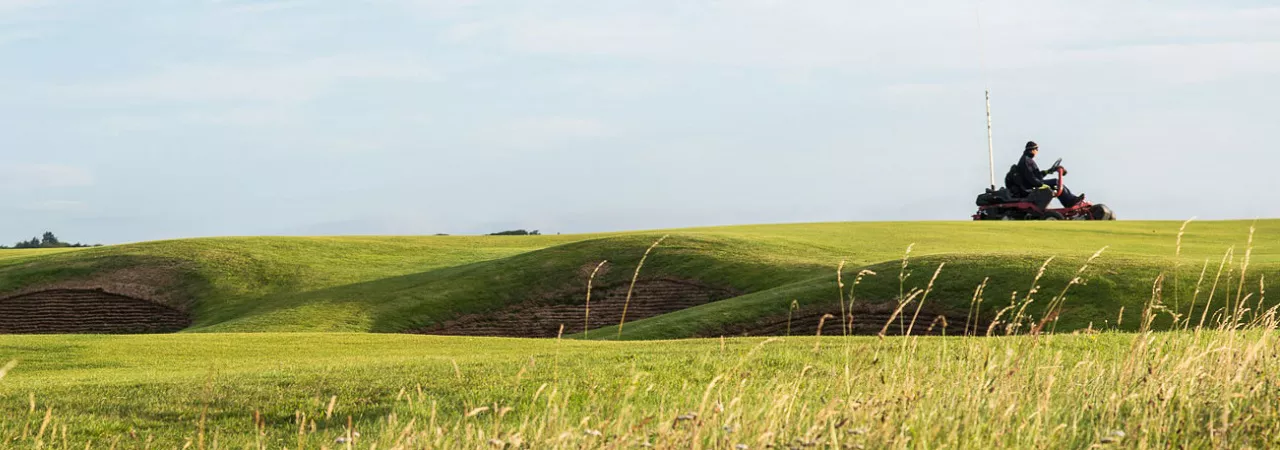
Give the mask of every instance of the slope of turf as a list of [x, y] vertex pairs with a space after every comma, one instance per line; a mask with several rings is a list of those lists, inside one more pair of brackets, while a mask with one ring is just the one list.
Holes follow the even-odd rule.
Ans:
[[[535, 236], [516, 239], [493, 237], [432, 237], [218, 238], [174, 240], [87, 249], [32, 258], [26, 257], [0, 260], [0, 295], [81, 280], [109, 284], [120, 281], [128, 285], [141, 285], [159, 288], [155, 300], [192, 310], [196, 318], [196, 327], [237, 319], [250, 310], [275, 306], [278, 298], [312, 291], [377, 281], [399, 276], [505, 257], [573, 240], [551, 236]], [[302, 326], [306, 324], [280, 324]]]
[[[1082, 283], [1069, 287], [1057, 331], [1069, 331], [1090, 327], [1136, 329], [1144, 306], [1150, 299], [1154, 281], [1163, 272], [1162, 300], [1172, 310], [1187, 316], [1193, 306], [1191, 302], [1201, 271], [1208, 267], [1203, 290], [1207, 293], [1226, 251], [1234, 247], [1234, 271], [1229, 263], [1223, 278], [1238, 274], [1248, 248], [1250, 264], [1246, 290], [1280, 275], [1280, 246], [1276, 245], [1280, 221], [1253, 222], [1204, 222], [1188, 225], [1179, 251], [1177, 235], [1180, 224], [1171, 222], [1049, 223], [897, 224], [896, 232], [874, 235], [882, 229], [865, 229], [853, 236], [843, 236], [835, 224], [820, 235], [805, 233], [809, 240], [845, 238], [843, 245], [876, 252], [864, 260], [852, 253], [844, 272], [846, 285], [862, 269], [875, 271], [850, 292], [863, 302], [883, 302], [913, 288], [925, 289], [934, 272], [944, 264], [927, 300], [939, 308], [965, 316], [976, 288], [986, 282], [981, 310], [987, 318], [1016, 298], [1025, 300], [1040, 267], [1047, 267], [1036, 288], [1040, 291], [1028, 311], [1040, 313], [1044, 304], [1063, 291], [1096, 250], [1107, 249], [1081, 273]], [[786, 317], [794, 307], [821, 305], [838, 318], [840, 291], [836, 285], [835, 264], [829, 263], [824, 274], [742, 296], [625, 324], [622, 339], [652, 339], [699, 336], [750, 328], [764, 317]], [[1238, 276], [1220, 286], [1211, 313], [1240, 297], [1231, 294], [1240, 287]], [[905, 248], [907, 240], [916, 244], [904, 272], [900, 255], [889, 255], [894, 247]], [[594, 339], [612, 339], [619, 335], [615, 327], [591, 332]], [[1205, 313], [1203, 293], [1194, 314]], [[961, 332], [962, 324], [953, 323], [954, 332]], [[1256, 228], [1250, 245], [1249, 226]], [[746, 227], [747, 232], [770, 227]]]
[[34, 249], [0, 249], [0, 260], [7, 260], [31, 257], [80, 250], [80, 248], [36, 248]]
[[[645, 263], [641, 276], [690, 279], [743, 292], [747, 295], [626, 324], [622, 338], [638, 339], [712, 336], [744, 330], [766, 318], [785, 316], [794, 300], [802, 307], [838, 308], [834, 268], [844, 259], [846, 278], [866, 267], [879, 273], [857, 287], [858, 302], [889, 303], [900, 293], [899, 271], [904, 250], [914, 244], [904, 290], [924, 288], [938, 264], [946, 262], [927, 301], [931, 307], [964, 311], [977, 285], [989, 278], [983, 309], [990, 314], [1008, 304], [1012, 291], [1026, 292], [1042, 262], [1054, 256], [1040, 284], [1045, 291], [1059, 291], [1089, 256], [1105, 246], [1107, 250], [1085, 274], [1089, 283], [1072, 287], [1058, 330], [1106, 326], [1125, 307], [1125, 328], [1132, 327], [1158, 273], [1179, 273], [1166, 288], [1166, 303], [1183, 310], [1204, 262], [1212, 258], [1211, 279], [1225, 250], [1236, 247], [1233, 270], [1239, 272], [1253, 222], [1191, 222], [1183, 239], [1180, 258], [1174, 259], [1179, 222], [1043, 223], [994, 222], [831, 223], [721, 227], [594, 235], [483, 237], [221, 238], [163, 241], [0, 259], [0, 295], [69, 283], [112, 283], [151, 294], [150, 298], [192, 311], [195, 331], [407, 331], [468, 314], [495, 311], [536, 298], [561, 296], [576, 302], [585, 292], [586, 275], [600, 260], [610, 260], [610, 268], [596, 279], [597, 286], [625, 285], [645, 248], [661, 235], [670, 235]], [[1280, 261], [1280, 220], [1257, 221], [1247, 282], [1255, 287], [1263, 274], [1274, 280]], [[592, 338], [617, 337], [616, 330], [598, 330]]]

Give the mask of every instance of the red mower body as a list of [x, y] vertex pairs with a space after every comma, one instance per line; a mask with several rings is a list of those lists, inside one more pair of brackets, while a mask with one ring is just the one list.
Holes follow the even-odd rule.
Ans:
[[973, 220], [1115, 220], [1115, 214], [1105, 204], [1094, 204], [1083, 200], [1070, 207], [1053, 209], [1047, 207], [1054, 199], [1060, 196], [1065, 188], [1065, 168], [1054, 165], [1059, 177], [1058, 189], [1052, 192], [1045, 190], [1034, 190], [1024, 197], [1016, 197], [1007, 188], [989, 189], [977, 198], [978, 211], [972, 216]]

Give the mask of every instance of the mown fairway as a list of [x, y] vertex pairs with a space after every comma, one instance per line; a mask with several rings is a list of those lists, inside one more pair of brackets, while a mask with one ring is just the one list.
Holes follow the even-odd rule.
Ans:
[[35, 256], [48, 255], [58, 253], [81, 250], [78, 248], [42, 248], [38, 249], [3, 249], [0, 253], [0, 260], [24, 258]]
[[[0, 336], [0, 362], [17, 361], [0, 383], [0, 439], [14, 447], [98, 448], [347, 448], [901, 448], [1272, 447], [1280, 431], [1280, 353], [1275, 352], [1275, 314], [1264, 290], [1280, 269], [1280, 220], [1255, 222], [1191, 222], [1178, 245], [1179, 222], [1053, 223], [844, 223], [729, 227], [581, 236], [487, 237], [234, 238], [167, 241], [41, 254], [0, 252], [0, 295], [52, 287], [104, 286], [188, 311], [195, 322], [184, 334], [135, 336], [80, 335]], [[483, 314], [560, 293], [577, 309], [591, 268], [609, 259], [595, 286], [626, 287], [646, 247], [668, 235], [646, 260], [640, 278], [672, 277], [732, 288], [741, 295], [616, 326], [588, 327], [574, 314], [561, 340], [394, 335], [466, 314]], [[843, 321], [875, 316], [893, 310], [883, 329], [898, 336], [844, 336]], [[728, 338], [782, 317], [790, 336]]]

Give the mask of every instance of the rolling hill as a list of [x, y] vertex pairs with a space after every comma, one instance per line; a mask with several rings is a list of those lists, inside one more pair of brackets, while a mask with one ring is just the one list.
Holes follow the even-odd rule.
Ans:
[[[1179, 222], [940, 222], [788, 224], [698, 228], [605, 234], [549, 236], [291, 237], [206, 238], [162, 241], [55, 252], [0, 251], [0, 303], [21, 301], [38, 306], [47, 292], [88, 291], [158, 304], [189, 316], [186, 332], [334, 331], [555, 337], [564, 324], [564, 334], [597, 339], [652, 339], [751, 334], [813, 333], [822, 314], [841, 315], [835, 268], [844, 260], [845, 295], [853, 277], [863, 269], [875, 271], [857, 286], [852, 311], [854, 333], [876, 332], [894, 308], [900, 292], [926, 288], [938, 265], [944, 264], [921, 310], [916, 331], [942, 332], [939, 316], [946, 317], [948, 334], [963, 332], [974, 289], [987, 280], [978, 323], [986, 325], [1017, 291], [1022, 300], [1042, 264], [1051, 257], [1029, 310], [1035, 316], [1062, 290], [1093, 253], [1107, 248], [1082, 274], [1085, 283], [1070, 287], [1057, 331], [1110, 327], [1132, 329], [1152, 293], [1153, 280], [1164, 272], [1163, 301], [1171, 312], [1188, 313], [1196, 280], [1206, 266], [1206, 293], [1228, 248], [1234, 252], [1215, 297], [1221, 307], [1240, 290], [1255, 294], [1264, 280], [1280, 278], [1280, 220], [1190, 222], [1178, 250]], [[627, 311], [627, 322], [622, 333], [616, 331], [632, 275], [646, 249], [661, 236], [669, 236], [647, 257]], [[590, 316], [585, 304], [587, 280], [600, 262], [606, 260], [594, 279]], [[901, 280], [903, 254], [911, 249], [905, 279]], [[1239, 278], [1247, 252], [1249, 261], [1243, 286]], [[1194, 314], [1203, 314], [1203, 293]], [[1250, 246], [1250, 226], [1257, 227]]]

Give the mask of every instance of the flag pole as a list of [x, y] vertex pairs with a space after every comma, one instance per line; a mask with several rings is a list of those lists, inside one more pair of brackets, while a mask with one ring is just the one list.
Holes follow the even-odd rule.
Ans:
[[990, 96], [988, 72], [986, 66], [985, 49], [981, 13], [981, 0], [977, 0], [976, 11], [979, 56], [981, 69], [984, 81], [987, 127], [990, 185], [992, 190], [996, 190], [996, 177], [994, 165], [994, 152], [992, 128]]
[[986, 90], [986, 107], [987, 129], [990, 179], [990, 184], [992, 189], [996, 189], [996, 179], [994, 165], [994, 156], [992, 130], [990, 98], [989, 90]]

